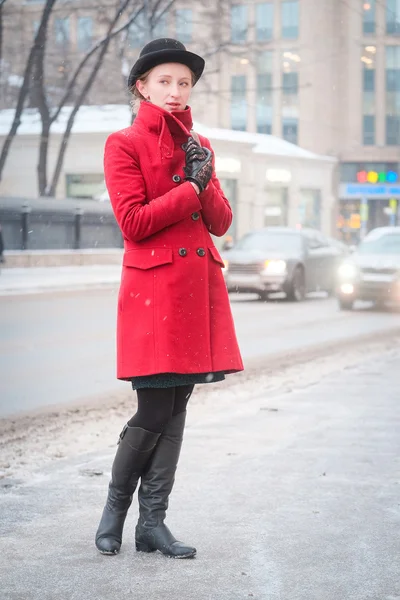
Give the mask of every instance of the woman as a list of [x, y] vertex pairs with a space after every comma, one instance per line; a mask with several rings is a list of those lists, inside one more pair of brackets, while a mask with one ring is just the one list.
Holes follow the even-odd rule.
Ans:
[[123, 428], [113, 465], [107, 500], [96, 536], [96, 546], [102, 554], [116, 554], [120, 550], [124, 522], [139, 480], [139, 518], [135, 534], [137, 550], [147, 552], [158, 550], [169, 557], [182, 558], [194, 557], [196, 549], [175, 539], [164, 522], [180, 452], [186, 415], [186, 406], [195, 384], [223, 380], [226, 374], [241, 371], [243, 367], [236, 339], [226, 288], [221, 270], [224, 265], [210, 235], [223, 236], [231, 225], [232, 213], [215, 174], [209, 141], [203, 138], [197, 143], [191, 134], [192, 118], [188, 102], [192, 87], [197, 83], [204, 69], [204, 59], [190, 52], [178, 41], [166, 38], [150, 42], [143, 49], [130, 74], [128, 85], [139, 107], [133, 126], [109, 136], [105, 148], [105, 178], [114, 212], [124, 238], [125, 249], [118, 307], [117, 343], [117, 378], [131, 382], [138, 395], [138, 411]]

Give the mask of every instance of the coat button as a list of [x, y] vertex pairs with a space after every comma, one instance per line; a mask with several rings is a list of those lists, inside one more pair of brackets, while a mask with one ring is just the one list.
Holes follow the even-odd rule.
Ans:
[[187, 250], [184, 248], [180, 248], [178, 252], [178, 253], [181, 257], [185, 257], [187, 254]]
[[181, 181], [181, 177], [179, 175], [175, 174], [172, 178], [175, 183], [179, 183]]
[[203, 257], [207, 254], [206, 253], [204, 249], [205, 248], [198, 248], [196, 252], [197, 252], [198, 256]]
[[191, 216], [191, 217], [193, 221], [197, 221], [200, 217], [200, 214], [198, 212], [194, 212]]

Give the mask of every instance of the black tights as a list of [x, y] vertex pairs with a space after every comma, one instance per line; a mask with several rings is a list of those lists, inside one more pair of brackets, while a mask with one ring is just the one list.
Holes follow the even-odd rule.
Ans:
[[139, 427], [155, 433], [161, 433], [166, 424], [170, 421], [171, 417], [185, 411], [188, 402], [195, 385], [186, 385], [167, 388], [146, 388], [137, 390], [138, 402], [138, 406], [136, 414], [132, 417], [128, 423], [129, 427]]

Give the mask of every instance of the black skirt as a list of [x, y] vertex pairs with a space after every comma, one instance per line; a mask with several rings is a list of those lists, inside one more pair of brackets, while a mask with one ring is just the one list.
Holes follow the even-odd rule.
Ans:
[[133, 390], [148, 388], [167, 388], [186, 385], [191, 385], [217, 382], [225, 379], [225, 371], [220, 371], [218, 372], [191, 374], [165, 373], [134, 377], [131, 380]]

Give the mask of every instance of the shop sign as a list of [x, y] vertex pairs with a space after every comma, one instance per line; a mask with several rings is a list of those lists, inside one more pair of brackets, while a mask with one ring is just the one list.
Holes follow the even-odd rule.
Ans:
[[342, 184], [339, 188], [339, 193], [340, 197], [358, 197], [381, 198], [386, 199], [389, 197], [400, 197], [400, 185], [380, 184], [371, 185], [367, 184]]
[[357, 181], [360, 183], [369, 183], [373, 184], [380, 183], [395, 183], [399, 180], [399, 176], [396, 172], [392, 171], [385, 172], [369, 171], [359, 171], [357, 174]]

